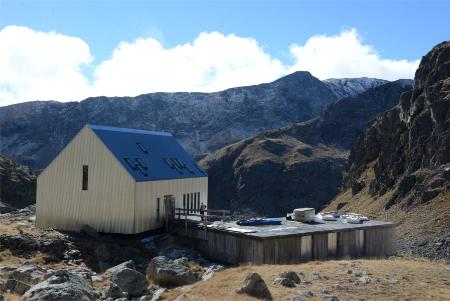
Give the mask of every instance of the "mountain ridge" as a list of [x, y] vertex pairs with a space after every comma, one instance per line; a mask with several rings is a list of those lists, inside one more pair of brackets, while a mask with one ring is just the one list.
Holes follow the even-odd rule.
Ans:
[[79, 102], [35, 101], [0, 107], [0, 138], [2, 142], [1, 153], [10, 157], [37, 170], [44, 168], [86, 123], [90, 123], [122, 127], [128, 127], [171, 132], [190, 154], [197, 158], [201, 158], [219, 148], [272, 128], [279, 128], [317, 116], [326, 105], [336, 100], [334, 93], [321, 81], [314, 77], [308, 72], [296, 72], [269, 83], [244, 87], [233, 88], [218, 92], [208, 93], [195, 92], [157, 93], [145, 94], [134, 97], [91, 97]]

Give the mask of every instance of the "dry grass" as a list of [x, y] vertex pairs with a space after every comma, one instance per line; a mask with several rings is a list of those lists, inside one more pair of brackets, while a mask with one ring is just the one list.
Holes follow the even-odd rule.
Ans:
[[3, 296], [5, 301], [20, 301], [23, 299], [19, 296], [14, 294], [8, 293], [4, 293]]
[[[216, 273], [210, 280], [199, 282], [189, 286], [178, 288], [163, 294], [164, 300], [256, 300], [248, 296], [235, 293], [235, 289], [239, 288], [248, 272], [258, 272], [265, 281], [275, 300], [289, 300], [309, 290], [315, 295], [307, 300], [323, 300], [322, 290], [329, 290], [341, 300], [449, 300], [450, 292], [450, 265], [443, 263], [419, 260], [394, 258], [389, 260], [325, 261], [312, 262], [295, 265], [277, 265], [243, 266], [227, 269]], [[279, 273], [287, 270], [292, 270], [304, 273], [306, 279], [310, 280], [311, 284], [303, 283], [294, 288], [287, 288], [271, 284]], [[368, 284], [360, 283], [354, 274], [348, 274], [348, 270], [360, 270], [371, 279]], [[316, 279], [312, 276], [312, 272], [320, 272], [321, 279]]]

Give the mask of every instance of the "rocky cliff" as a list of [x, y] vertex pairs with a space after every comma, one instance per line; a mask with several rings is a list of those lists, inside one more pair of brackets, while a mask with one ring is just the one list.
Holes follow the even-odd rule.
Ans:
[[342, 99], [328, 106], [317, 118], [285, 128], [271, 130], [221, 149], [203, 159], [200, 163], [209, 174], [209, 203], [212, 208], [229, 208], [234, 210], [255, 212], [266, 215], [281, 215], [297, 207], [311, 206], [319, 209], [334, 196], [338, 193], [342, 182], [342, 173], [346, 164], [350, 147], [367, 124], [370, 119], [396, 105], [401, 94], [411, 88], [412, 81], [401, 80], [373, 88], [359, 95]]
[[[375, 119], [359, 138], [352, 148], [344, 182], [346, 190], [333, 201], [329, 208], [339, 207], [345, 210], [358, 210], [376, 216], [383, 216], [401, 223], [402, 243], [420, 253], [435, 252], [447, 253], [450, 259], [450, 250], [438, 250], [442, 244], [439, 240], [442, 235], [450, 237], [450, 79], [450, 42], [443, 42], [432, 49], [422, 60], [415, 76], [414, 86], [412, 90], [403, 94], [397, 106]], [[435, 248], [427, 249], [427, 245], [433, 245]]]
[[3, 156], [0, 156], [0, 213], [4, 213], [18, 208], [22, 208], [35, 203], [36, 179], [34, 172], [27, 167], [19, 164], [12, 160]]

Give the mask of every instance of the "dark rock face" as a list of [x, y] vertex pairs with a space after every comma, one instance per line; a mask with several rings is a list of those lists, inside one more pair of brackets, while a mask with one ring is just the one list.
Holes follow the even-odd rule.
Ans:
[[2, 142], [2, 153], [10, 156], [23, 163], [36, 169], [44, 168], [86, 123], [90, 123], [171, 132], [188, 152], [196, 156], [201, 156], [233, 142], [249, 137], [268, 129], [285, 126], [317, 116], [324, 107], [337, 98], [327, 86], [308, 72], [297, 72], [270, 83], [253, 86], [235, 88], [215, 93], [155, 93], [131, 97], [101, 97], [89, 98], [80, 102], [61, 103], [53, 101], [40, 101], [23, 103], [0, 108], [0, 138]]
[[375, 176], [369, 184], [369, 191], [372, 196], [381, 196], [391, 189], [395, 189], [394, 197], [386, 204], [386, 209], [403, 200], [408, 199], [404, 206], [411, 206], [415, 204], [426, 203], [442, 192], [449, 183], [446, 173], [450, 168], [450, 42], [444, 42], [434, 47], [422, 60], [416, 74], [413, 90], [403, 94], [398, 105], [373, 121], [360, 137], [352, 148], [345, 183], [348, 187], [352, 186], [366, 170], [372, 168]]
[[6, 210], [0, 211], [0, 213], [4, 213], [16, 209], [22, 208], [35, 203], [36, 180], [36, 176], [31, 169], [3, 156], [0, 156], [0, 202], [3, 206], [0, 205], [0, 210], [5, 207]]
[[246, 139], [217, 151], [203, 159], [200, 163], [209, 175], [209, 207], [214, 208], [227, 208], [243, 212], [250, 211], [265, 215], [282, 215], [299, 207], [312, 207], [320, 209], [339, 192], [342, 182], [342, 176], [347, 160], [350, 147], [372, 118], [396, 105], [401, 94], [410, 88], [412, 81], [400, 80], [374, 88], [356, 96], [342, 99], [328, 106], [317, 118], [285, 128], [271, 130], [252, 138]]

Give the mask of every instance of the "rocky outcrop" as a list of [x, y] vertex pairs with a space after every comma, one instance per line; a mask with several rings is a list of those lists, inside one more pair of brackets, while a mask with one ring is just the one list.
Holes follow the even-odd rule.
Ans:
[[36, 179], [36, 175], [31, 169], [16, 162], [4, 156], [0, 156], [0, 213], [5, 213], [19, 208], [23, 208], [27, 206], [35, 203]]
[[2, 142], [2, 153], [36, 169], [43, 169], [86, 123], [171, 132], [191, 155], [201, 156], [233, 142], [249, 137], [268, 129], [286, 126], [296, 122], [307, 120], [318, 115], [325, 106], [337, 98], [327, 86], [308, 72], [296, 72], [273, 82], [259, 85], [235, 88], [213, 93], [155, 93], [142, 95], [135, 97], [101, 97], [89, 98], [80, 102], [61, 103], [53, 101], [40, 101], [23, 103], [0, 108], [0, 138]]
[[412, 81], [401, 80], [376, 87], [354, 97], [342, 99], [328, 106], [317, 118], [285, 128], [271, 130], [221, 149], [203, 159], [200, 163], [209, 175], [209, 207], [214, 208], [228, 208], [242, 213], [248, 211], [266, 215], [283, 215], [295, 208], [302, 207], [312, 207], [320, 209], [341, 190], [342, 178], [350, 147], [367, 125], [369, 120], [396, 105], [401, 94], [411, 88]]
[[147, 269], [147, 276], [151, 279], [156, 283], [163, 286], [180, 286], [192, 283], [197, 280], [194, 273], [185, 265], [178, 261], [171, 260], [164, 256], [153, 257]]
[[[401, 232], [400, 247], [406, 249], [414, 249], [414, 253], [424, 254], [436, 252], [429, 250], [425, 251], [430, 245], [439, 246], [439, 237], [446, 234], [450, 226], [450, 153], [450, 42], [443, 42], [432, 49], [422, 60], [416, 72], [413, 89], [401, 96], [398, 105], [375, 119], [358, 139], [352, 148], [344, 180], [345, 190], [331, 204], [330, 209], [341, 205], [342, 210], [356, 210], [376, 216], [382, 216], [401, 223], [399, 227]], [[432, 244], [425, 243], [420, 247], [417, 241], [423, 241], [427, 237], [431, 237]], [[350, 189], [354, 191], [352, 198], [348, 197]], [[439, 254], [446, 254], [444, 250]]]
[[[426, 189], [420, 192], [413, 188], [418, 187], [420, 182], [440, 174], [434, 185], [434, 189], [445, 187], [446, 177], [446, 164], [450, 163], [450, 43], [446, 42], [438, 45], [422, 59], [421, 64], [416, 72], [414, 89], [402, 95], [399, 105], [384, 114], [372, 122], [368, 128], [356, 143], [352, 149], [348, 171], [345, 181], [346, 186], [351, 186], [368, 167], [373, 162], [374, 179], [369, 183], [371, 194], [381, 196], [398, 184], [397, 192], [393, 198], [400, 199], [414, 191], [420, 193], [411, 199], [411, 204], [424, 198], [428, 201]], [[431, 173], [422, 176], [421, 173]]]
[[246, 277], [245, 279], [242, 287], [235, 291], [239, 294], [246, 294], [259, 299], [269, 300], [273, 300], [270, 292], [266, 284], [259, 274], [257, 273], [249, 273]]

